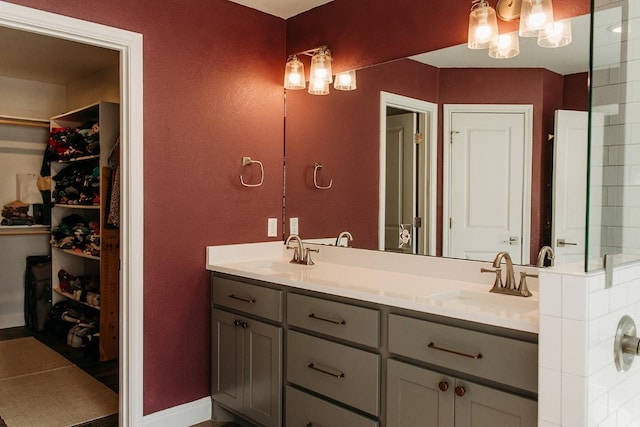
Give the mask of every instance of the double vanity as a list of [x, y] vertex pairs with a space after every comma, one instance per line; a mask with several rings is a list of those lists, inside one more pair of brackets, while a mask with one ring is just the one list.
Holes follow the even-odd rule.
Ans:
[[[494, 278], [480, 271], [492, 267], [489, 263], [403, 255], [312, 244], [315, 265], [291, 264], [292, 252], [279, 242], [207, 247], [207, 269], [211, 271], [212, 321], [212, 392], [215, 418], [235, 415], [240, 422], [265, 426], [468, 426], [473, 425], [537, 426], [538, 299], [535, 279], [528, 284], [534, 296], [526, 298], [489, 292]], [[517, 267], [519, 273], [535, 274], [535, 268]]]

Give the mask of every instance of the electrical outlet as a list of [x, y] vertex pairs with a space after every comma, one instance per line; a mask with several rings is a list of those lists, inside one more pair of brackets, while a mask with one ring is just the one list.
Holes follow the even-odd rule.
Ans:
[[298, 222], [298, 218], [296, 217], [294, 218], [290, 218], [289, 224], [290, 234], [293, 234], [298, 235], [299, 233]]
[[268, 237], [277, 237], [277, 218], [268, 218]]

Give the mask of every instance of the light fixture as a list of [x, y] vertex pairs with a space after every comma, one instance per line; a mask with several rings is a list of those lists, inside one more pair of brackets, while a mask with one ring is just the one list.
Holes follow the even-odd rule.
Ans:
[[496, 36], [491, 44], [489, 51], [489, 56], [498, 59], [506, 59], [514, 57], [520, 53], [519, 46], [519, 38], [516, 32], [503, 34]]
[[327, 84], [332, 83], [331, 54], [329, 49], [324, 46], [317, 49], [312, 55], [310, 71], [310, 81], [317, 79], [323, 79]]
[[[297, 57], [301, 55], [311, 56], [308, 93], [315, 95], [325, 95], [329, 94], [329, 86], [333, 81], [332, 69], [331, 65], [332, 61], [331, 51], [325, 45], [309, 50], [290, 55], [287, 60], [285, 68], [284, 85], [285, 89], [303, 89], [306, 87], [305, 82], [304, 65]], [[336, 90], [348, 91], [356, 89], [356, 71], [348, 71], [337, 74], [334, 86]]]
[[496, 13], [486, 0], [473, 0], [471, 11], [469, 15], [468, 42], [469, 49], [485, 49], [490, 47], [492, 40], [498, 35]]
[[285, 69], [284, 80], [284, 85], [285, 89], [289, 89], [296, 90], [305, 89], [306, 85], [305, 82], [304, 67], [303, 63], [299, 60], [295, 54], [289, 57], [286, 63]]
[[546, 25], [553, 22], [553, 9], [551, 0], [522, 0], [522, 4], [520, 14], [520, 18], [519, 35], [523, 37], [537, 37], [539, 31], [544, 29]]
[[565, 46], [571, 43], [572, 39], [571, 26], [571, 21], [569, 20], [552, 22], [546, 25], [544, 29], [539, 32], [537, 44], [542, 47], [549, 48], [555, 48]]
[[[537, 45], [547, 48], [553, 48], [565, 46], [571, 43], [571, 23], [569, 19], [557, 22], [553, 21], [553, 8], [551, 0], [497, 0], [495, 13], [502, 21], [509, 21], [520, 18], [520, 22], [518, 34], [523, 37], [538, 37]], [[472, 0], [473, 5], [469, 19], [469, 30], [468, 47], [472, 49], [484, 48], [486, 44], [477, 42], [477, 33], [483, 35], [487, 33], [486, 27], [479, 27], [478, 23], [489, 24], [492, 10], [487, 0]], [[519, 55], [519, 41], [516, 34], [508, 34], [498, 35], [497, 29], [489, 44], [489, 56], [493, 58], [504, 59]]]
[[335, 79], [334, 85], [334, 89], [339, 90], [345, 91], [356, 90], [356, 73], [354, 69], [350, 71], [344, 72], [336, 74]]

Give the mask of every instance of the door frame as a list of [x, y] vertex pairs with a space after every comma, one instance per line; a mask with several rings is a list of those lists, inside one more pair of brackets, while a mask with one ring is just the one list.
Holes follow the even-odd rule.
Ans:
[[141, 426], [143, 422], [143, 259], [144, 247], [143, 122], [143, 40], [141, 34], [65, 16], [0, 1], [0, 26], [120, 51], [121, 173], [121, 245], [119, 332], [119, 425]]
[[379, 153], [379, 188], [378, 241], [378, 249], [384, 250], [385, 244], [385, 218], [384, 205], [386, 193], [386, 165], [384, 160], [386, 156], [386, 134], [387, 130], [386, 121], [386, 113], [387, 107], [393, 107], [403, 109], [411, 112], [422, 113], [427, 117], [426, 124], [428, 128], [424, 133], [429, 145], [423, 152], [419, 162], [426, 168], [428, 167], [429, 173], [419, 173], [419, 179], [422, 184], [422, 188], [428, 189], [428, 196], [424, 200], [422, 204], [418, 206], [418, 210], [428, 216], [428, 220], [423, 222], [423, 227], [428, 227], [429, 239], [425, 255], [436, 255], [436, 217], [437, 209], [436, 202], [437, 180], [437, 154], [438, 104], [412, 98], [392, 93], [380, 91], [380, 115], [379, 122], [380, 126]]
[[457, 113], [522, 113], [524, 117], [524, 155], [522, 169], [523, 174], [522, 229], [521, 260], [527, 264], [530, 257], [531, 223], [531, 200], [533, 125], [533, 104], [443, 104], [443, 170], [442, 239], [442, 256], [448, 256], [449, 250], [449, 231], [448, 222], [450, 207], [449, 189], [451, 180], [451, 160], [450, 145], [452, 114]]

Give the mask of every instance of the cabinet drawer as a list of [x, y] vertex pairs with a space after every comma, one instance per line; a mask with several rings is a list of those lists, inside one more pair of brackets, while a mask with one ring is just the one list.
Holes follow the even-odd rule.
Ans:
[[389, 352], [487, 379], [537, 393], [537, 345], [531, 343], [418, 319], [391, 314], [389, 318]]
[[296, 294], [288, 294], [287, 317], [289, 324], [310, 330], [372, 347], [379, 347], [379, 312], [375, 310], [313, 297]]
[[329, 341], [293, 331], [288, 331], [287, 356], [287, 380], [301, 386], [339, 401], [373, 415], [379, 415], [379, 356], [371, 353]]
[[283, 291], [250, 284], [220, 277], [213, 277], [212, 284], [212, 300], [213, 304], [238, 310], [250, 314], [279, 322], [283, 321], [283, 311], [282, 307]]
[[377, 427], [379, 423], [333, 404], [288, 386], [286, 390], [286, 425], [292, 427], [325, 426], [373, 427]]

